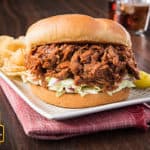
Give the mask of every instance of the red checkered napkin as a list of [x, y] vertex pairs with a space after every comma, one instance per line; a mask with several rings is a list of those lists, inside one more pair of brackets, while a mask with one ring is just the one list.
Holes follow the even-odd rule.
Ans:
[[134, 127], [138, 127], [142, 128], [147, 129], [148, 127], [147, 123], [150, 121], [150, 109], [145, 105], [140, 105], [132, 106], [114, 110], [102, 112], [97, 113], [86, 116], [61, 121], [51, 120], [46, 119], [36, 112], [27, 104], [15, 93], [13, 89], [11, 89], [7, 83], [1, 79], [0, 80], [0, 85], [8, 99], [8, 100], [12, 107], [23, 128], [26, 135], [32, 137], [40, 139], [61, 139], [74, 136], [80, 135], [87, 134], [100, 131], [116, 129], [121, 128]]

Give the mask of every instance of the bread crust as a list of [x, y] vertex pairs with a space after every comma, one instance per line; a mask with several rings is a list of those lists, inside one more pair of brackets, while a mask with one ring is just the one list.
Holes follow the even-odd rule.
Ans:
[[83, 97], [78, 94], [63, 94], [62, 96], [58, 97], [56, 97], [56, 92], [48, 90], [45, 88], [31, 84], [29, 84], [30, 87], [33, 93], [34, 94], [43, 101], [49, 104], [50, 104], [61, 107], [70, 108], [83, 108], [90, 107], [112, 103], [120, 101], [127, 99], [127, 98], [129, 94], [130, 89], [128, 88], [126, 88], [116, 93], [111, 96], [105, 93], [94, 94], [90, 94], [86, 95]]
[[66, 15], [59, 15], [43, 19], [39, 21], [38, 21], [29, 27], [26, 34], [26, 42], [28, 46], [27, 50], [28, 52], [30, 51], [32, 46], [33, 47], [39, 45], [40, 45], [52, 43], [75, 42], [81, 42], [100, 43], [104, 43], [121, 44], [126, 46], [131, 47], [131, 41], [129, 33], [125, 30], [125, 28], [118, 23], [114, 21], [107, 19], [94, 18], [86, 15], [74, 14], [68, 14]]

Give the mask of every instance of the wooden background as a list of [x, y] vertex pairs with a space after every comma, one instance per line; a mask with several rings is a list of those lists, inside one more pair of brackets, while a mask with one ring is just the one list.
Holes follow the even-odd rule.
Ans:
[[15, 36], [18, 36], [22, 34], [25, 34], [27, 27], [36, 21], [42, 18], [54, 15], [69, 13], [80, 13], [90, 15], [94, 17], [107, 17], [107, 0], [56, 0], [23, 0], [0, 0], [0, 9], [1, 7], [0, 14], [0, 34], [7, 34]]
[[[6, 135], [4, 144], [0, 144], [0, 150], [33, 150], [31, 149], [40, 150], [46, 150], [50, 149], [59, 150], [96, 150], [100, 149], [105, 150], [126, 150], [124, 149], [133, 150], [146, 150], [150, 149], [150, 132], [149, 130], [146, 132], [142, 130], [130, 128], [131, 129], [122, 129], [118, 130], [101, 132], [93, 134], [76, 137], [59, 141], [48, 141], [32, 139], [26, 136], [23, 131], [14, 113], [2, 91], [0, 89], [0, 110], [2, 118], [2, 121], [5, 126]], [[104, 0], [0, 0], [0, 34], [4, 34], [11, 35], [17, 37], [26, 33], [28, 26], [41, 18], [64, 13], [80, 13], [90, 15], [94, 17], [107, 17], [107, 6], [108, 2]], [[132, 36], [133, 45], [133, 49], [135, 53], [136, 59], [138, 62], [138, 66], [145, 71], [150, 72], [150, 42], [149, 30], [145, 36]]]

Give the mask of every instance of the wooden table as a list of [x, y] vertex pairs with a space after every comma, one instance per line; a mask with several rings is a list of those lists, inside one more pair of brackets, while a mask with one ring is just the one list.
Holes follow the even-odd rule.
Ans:
[[[110, 131], [101, 132], [93, 134], [82, 136], [72, 138], [59, 141], [48, 141], [32, 139], [26, 136], [23, 131], [21, 126], [1, 89], [0, 91], [0, 110], [2, 118], [2, 121], [5, 126], [6, 135], [4, 144], [0, 144], [0, 150], [33, 150], [31, 149], [40, 150], [47, 149], [76, 150], [74, 149], [83, 150], [96, 150], [100, 149], [105, 150], [123, 150], [127, 149], [134, 150], [143, 150], [150, 149], [150, 131], [148, 130], [147, 132], [137, 129], [125, 129]], [[35, 0], [28, 0], [24, 1], [20, 0], [0, 0], [0, 34], [6, 34], [11, 35], [16, 37], [24, 34], [29, 25], [41, 18], [49, 16], [54, 15], [65, 13], [81, 13], [90, 15], [96, 17], [107, 17], [107, 1], [95, 0], [57, 0], [53, 1]], [[135, 53], [136, 59], [140, 68], [146, 71], [150, 72], [150, 39], [149, 32], [147, 32], [146, 36], [132, 36], [133, 48]]]

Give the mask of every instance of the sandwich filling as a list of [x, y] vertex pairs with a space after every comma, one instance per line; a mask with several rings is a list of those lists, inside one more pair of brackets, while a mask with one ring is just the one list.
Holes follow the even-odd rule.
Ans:
[[[93, 89], [97, 89], [94, 91], [103, 92], [109, 92], [116, 91], [120, 86], [123, 82], [123, 81], [128, 75], [130, 81], [134, 79], [139, 79], [139, 73], [134, 59], [133, 54], [131, 49], [127, 47], [122, 45], [106, 44], [93, 44], [87, 43], [89, 44], [81, 43], [83, 44], [71, 43], [61, 43], [59, 44], [48, 44], [37, 46], [32, 48], [31, 52], [26, 56], [26, 67], [35, 78], [35, 80], [40, 81], [41, 86], [48, 88], [52, 90], [58, 90], [54, 86], [50, 86], [50, 80], [55, 79], [61, 81], [65, 81], [69, 79], [71, 84], [78, 89], [78, 87], [83, 87], [79, 89]], [[62, 90], [68, 93], [67, 90]]]

